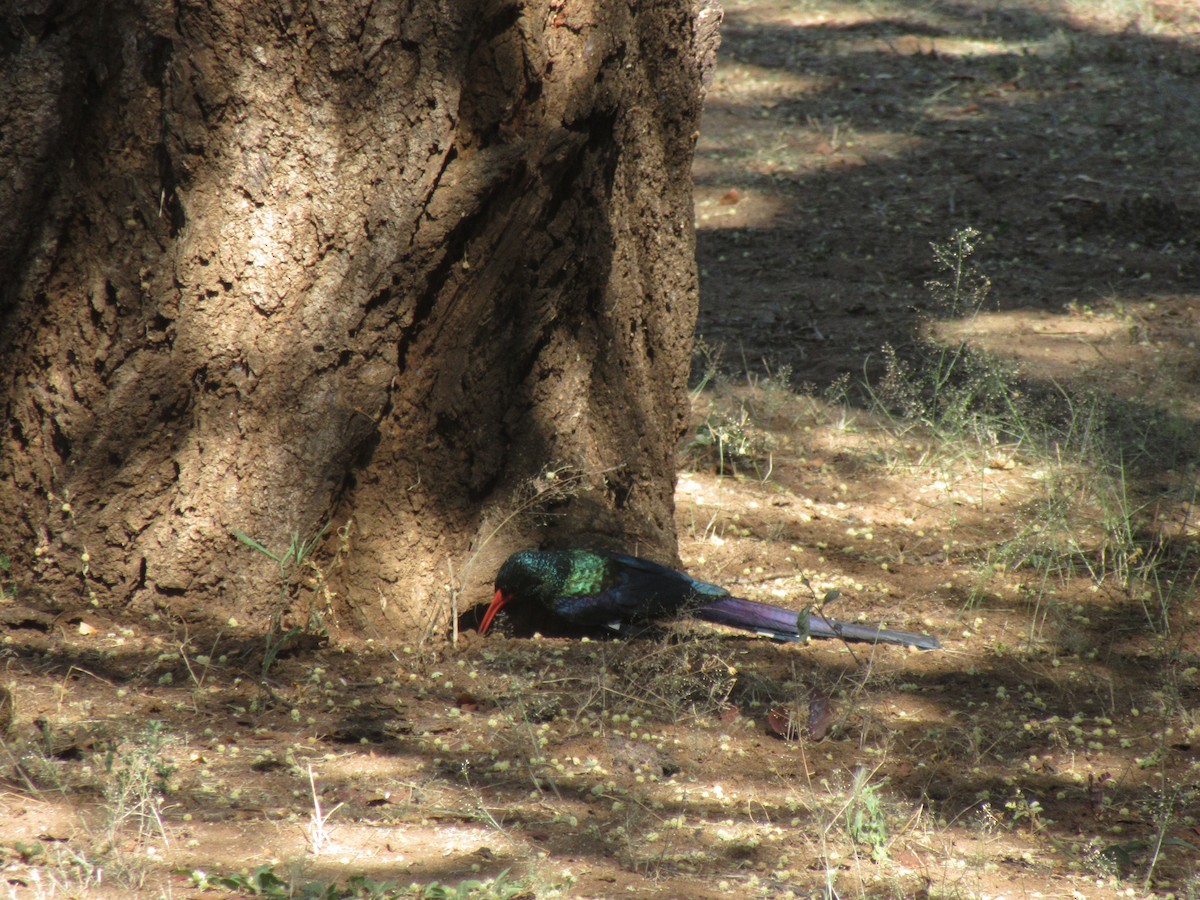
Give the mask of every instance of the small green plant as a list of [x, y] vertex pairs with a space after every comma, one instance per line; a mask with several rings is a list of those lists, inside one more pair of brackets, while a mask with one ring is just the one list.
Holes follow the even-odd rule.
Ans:
[[0, 553], [0, 599], [6, 599], [14, 597], [16, 593], [16, 589], [15, 585], [12, 581], [11, 570], [11, 560], [6, 554]]
[[230, 875], [212, 875], [200, 870], [191, 871], [190, 877], [193, 884], [200, 890], [210, 890], [217, 887], [255, 897], [271, 898], [310, 897], [319, 898], [350, 897], [357, 896], [353, 894], [333, 894], [328, 891], [327, 886], [319, 886], [319, 891], [307, 890], [313, 885], [294, 886], [288, 881], [278, 876], [270, 865], [262, 865], [247, 874], [237, 873]]
[[1043, 817], [1044, 811], [1040, 802], [1036, 798], [1030, 797], [1018, 787], [1011, 798], [1005, 801], [1005, 806], [1013, 826], [1019, 826], [1024, 823], [1031, 834], [1041, 833], [1050, 822]]
[[700, 425], [692, 441], [692, 449], [712, 455], [718, 475], [737, 474], [739, 465], [759, 471], [764, 458], [769, 459], [769, 442], [767, 436], [751, 424], [750, 411], [743, 405], [735, 411], [726, 413], [712, 412]]
[[1106, 848], [1106, 854], [1123, 864], [1127, 861], [1123, 853], [1131, 854], [1136, 850], [1145, 850], [1145, 871], [1143, 886], [1148, 892], [1152, 888], [1156, 869], [1175, 848], [1179, 849], [1189, 856], [1196, 856], [1194, 845], [1171, 835], [1171, 831], [1183, 820], [1189, 819], [1188, 814], [1200, 799], [1200, 789], [1197, 785], [1197, 777], [1200, 773], [1200, 764], [1192, 762], [1184, 773], [1170, 773], [1165, 761], [1172, 750], [1166, 746], [1162, 746], [1158, 755], [1158, 788], [1143, 803], [1145, 812], [1153, 827], [1153, 835], [1144, 846], [1114, 845]]
[[[954, 443], [969, 439], [987, 452], [1001, 445], [1019, 446], [1032, 435], [1027, 407], [1034, 406], [1022, 391], [1018, 366], [971, 346], [965, 338], [948, 338], [938, 333], [937, 324], [932, 318], [922, 322], [914, 354], [903, 357], [888, 343], [882, 347], [886, 374], [878, 384], [866, 388], [877, 409], [889, 416], [903, 416], [907, 426], [918, 422], [940, 441]], [[941, 276], [925, 282], [936, 314], [946, 320], [971, 321], [986, 309], [992, 282], [970, 262], [980, 233], [970, 227], [956, 229], [947, 243], [930, 245]]]
[[697, 400], [707, 387], [719, 379], [721, 370], [720, 362], [721, 352], [719, 348], [714, 348], [701, 336], [696, 339], [693, 351], [694, 362], [693, 371], [699, 371], [699, 376], [694, 378], [695, 384], [690, 390], [690, 396], [693, 402]]
[[[280, 553], [273, 552], [258, 541], [240, 530], [233, 530], [232, 535], [248, 547], [274, 561], [278, 567], [279, 599], [267, 632], [261, 674], [264, 684], [279, 653], [296, 638], [306, 633], [324, 634], [323, 615], [332, 603], [333, 594], [328, 587], [324, 571], [312, 558], [312, 554], [330, 527], [327, 523], [306, 540], [296, 530], [287, 549]], [[308, 617], [303, 626], [293, 626], [285, 630], [282, 626], [283, 616], [304, 588], [314, 591], [324, 605], [309, 602]], [[306, 579], [305, 572], [312, 576]]]
[[888, 856], [888, 831], [886, 817], [878, 785], [870, 783], [871, 773], [860, 767], [855, 773], [850, 795], [844, 806], [843, 821], [847, 835], [854, 843], [869, 848], [873, 861], [884, 862]]
[[124, 832], [131, 825], [138, 840], [154, 833], [167, 838], [161, 814], [162, 804], [170, 789], [169, 780], [176, 770], [166, 753], [172, 740], [162, 722], [152, 719], [130, 743], [108, 751], [104, 759], [104, 766], [107, 777], [104, 789], [108, 816], [109, 844], [114, 844], [116, 835]]
[[330, 526], [326, 524], [307, 540], [303, 539], [298, 531], [293, 532], [291, 542], [286, 550], [281, 553], [275, 553], [250, 536], [239, 530], [233, 530], [232, 534], [241, 542], [276, 562], [279, 567], [280, 579], [285, 588], [289, 588], [298, 572], [305, 566], [316, 567], [310, 557]]
[[524, 883], [508, 878], [508, 870], [504, 870], [493, 879], [481, 880], [473, 879], [464, 881], [454, 886], [444, 885], [434, 882], [425, 887], [420, 894], [421, 900], [517, 900], [517, 898], [532, 897], [532, 893]]
[[[691, 393], [692, 405], [706, 408], [702, 420], [684, 449], [693, 464], [709, 465], [720, 475], [738, 475], [740, 471], [751, 470], [761, 480], [766, 481], [771, 475], [773, 441], [771, 433], [765, 426], [794, 396], [790, 387], [791, 369], [783, 366], [762, 376], [747, 370], [745, 387], [733, 388], [720, 369], [720, 355], [701, 339], [697, 345], [697, 354], [705, 360], [702, 373]], [[701, 398], [707, 389], [712, 396]]]

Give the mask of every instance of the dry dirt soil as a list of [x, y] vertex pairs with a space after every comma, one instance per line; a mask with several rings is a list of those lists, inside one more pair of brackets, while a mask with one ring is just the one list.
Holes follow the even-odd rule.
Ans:
[[[260, 624], [231, 611], [221, 632], [58, 605], [1, 570], [0, 894], [13, 897], [225, 897], [233, 890], [276, 896], [441, 896], [1050, 897], [1200, 896], [1200, 639], [1196, 611], [1200, 294], [1200, 11], [1188, 0], [1149, 2], [731, 0], [696, 162], [696, 209], [703, 291], [693, 437], [682, 448], [677, 502], [682, 563], [744, 596], [800, 606], [838, 590], [829, 614], [939, 634], [943, 651], [780, 645], [695, 624], [624, 643], [461, 633], [454, 642], [295, 644], [267, 652]], [[952, 319], [927, 280], [946, 277], [930, 251], [965, 226], [979, 230], [971, 260], [992, 282], [986, 302]], [[886, 403], [887, 343], [918, 386], [950, 358], [955, 374], [906, 420]], [[942, 402], [981, 373], [997, 376], [989, 413]], [[320, 597], [315, 568], [287, 589]]]

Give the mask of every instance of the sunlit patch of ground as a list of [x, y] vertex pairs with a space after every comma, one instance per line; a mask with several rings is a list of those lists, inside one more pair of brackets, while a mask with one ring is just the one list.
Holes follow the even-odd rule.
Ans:
[[1102, 385], [1105, 392], [1126, 401], [1156, 405], [1196, 422], [1200, 422], [1200, 407], [1196, 391], [1179, 391], [1180, 386], [1200, 384], [1200, 360], [1197, 356], [1197, 344], [1200, 339], [1200, 295], [1175, 295], [1143, 298], [1123, 303], [1118, 310], [1101, 313], [1088, 309], [1068, 308], [1055, 312], [1034, 309], [982, 313], [969, 319], [938, 323], [937, 332], [944, 340], [966, 341], [991, 354], [1015, 360], [1031, 378], [1075, 387], [1085, 384]]

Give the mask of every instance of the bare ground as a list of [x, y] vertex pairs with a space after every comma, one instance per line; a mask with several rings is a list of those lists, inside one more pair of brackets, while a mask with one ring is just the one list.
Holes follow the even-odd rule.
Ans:
[[[696, 440], [683, 447], [677, 498], [681, 558], [691, 571], [755, 598], [801, 605], [837, 589], [831, 613], [939, 634], [943, 652], [780, 645], [696, 626], [628, 644], [461, 634], [456, 643], [374, 641], [284, 649], [260, 686], [264, 623], [240, 621], [232, 609], [220, 631], [63, 605], [7, 573], [0, 652], [14, 713], [0, 756], [0, 873], [11, 896], [225, 896], [228, 889], [195, 877], [270, 869], [288, 891], [360, 877], [401, 885], [483, 879], [480, 896], [503, 896], [505, 868], [526, 896], [1110, 897], [1200, 893], [1200, 640], [1195, 621], [1197, 388], [1200, 63], [1196, 10], [1189, 3], [731, 2], [696, 166], [704, 341], [723, 353], [695, 401]], [[956, 434], [891, 416], [859, 388], [885, 375], [885, 342], [916, 365], [927, 358], [921, 333], [1020, 363], [1010, 394], [1046, 398], [1047, 417], [1102, 409], [1077, 427], [1113, 433], [1094, 456], [968, 415]], [[929, 249], [966, 225], [981, 231], [973, 261], [992, 279], [986, 310], [945, 320], [924, 282], [939, 275]]]

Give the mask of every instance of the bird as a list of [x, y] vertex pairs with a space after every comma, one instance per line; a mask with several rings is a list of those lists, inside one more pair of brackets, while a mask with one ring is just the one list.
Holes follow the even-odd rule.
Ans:
[[929, 650], [942, 646], [936, 637], [835, 620], [807, 610], [799, 611], [732, 596], [725, 588], [646, 559], [621, 553], [582, 549], [552, 550], [526, 549], [511, 554], [496, 573], [494, 595], [477, 629], [485, 636], [499, 611], [510, 604], [524, 610], [542, 630], [564, 625], [591, 630], [610, 629], [626, 635], [654, 621], [688, 615], [701, 620], [755, 633], [781, 641], [802, 642], [810, 638], [893, 644]]

